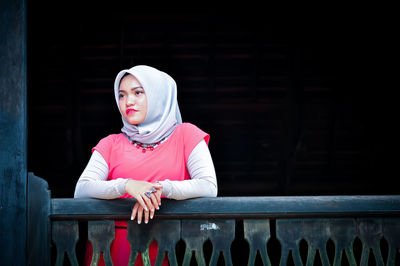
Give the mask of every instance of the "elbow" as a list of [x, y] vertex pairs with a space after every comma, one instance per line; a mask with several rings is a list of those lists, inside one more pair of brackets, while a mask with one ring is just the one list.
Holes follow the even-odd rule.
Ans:
[[214, 175], [214, 178], [208, 180], [208, 188], [209, 188], [206, 194], [207, 194], [206, 197], [217, 197], [218, 193], [218, 187], [216, 178]]
[[84, 186], [84, 182], [82, 183], [83, 182], [78, 182], [75, 188], [74, 194], [74, 198], [83, 198], [87, 197], [84, 192], [84, 189], [82, 189]]
[[81, 198], [81, 194], [80, 196], [78, 185], [75, 189], [74, 194], [74, 198]]
[[213, 196], [211, 197], [217, 197], [218, 193], [218, 191], [217, 186], [213, 192]]
[[218, 192], [218, 188], [216, 184], [214, 184], [210, 186], [210, 188], [209, 192], [207, 196], [210, 197], [217, 197]]
[[215, 190], [211, 192], [209, 196], [210, 197], [217, 197], [217, 193], [218, 195], [217, 190]]

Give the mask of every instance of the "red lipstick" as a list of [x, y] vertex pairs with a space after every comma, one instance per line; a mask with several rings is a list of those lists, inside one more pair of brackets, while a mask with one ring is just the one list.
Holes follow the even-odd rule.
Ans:
[[136, 113], [138, 111], [136, 109], [130, 108], [126, 110], [126, 114], [128, 115], [132, 115]]

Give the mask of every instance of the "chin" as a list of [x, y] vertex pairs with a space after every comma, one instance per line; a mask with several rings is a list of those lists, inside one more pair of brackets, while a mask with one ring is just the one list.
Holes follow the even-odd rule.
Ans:
[[129, 124], [134, 125], [136, 126], [140, 124], [141, 122], [136, 121], [138, 120], [132, 121], [127, 120]]

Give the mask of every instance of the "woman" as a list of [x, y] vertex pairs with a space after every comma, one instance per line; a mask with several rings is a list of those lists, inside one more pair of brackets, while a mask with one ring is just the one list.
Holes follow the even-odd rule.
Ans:
[[[177, 97], [176, 83], [169, 75], [150, 66], [140, 65], [119, 72], [114, 82], [114, 92], [117, 104], [122, 117], [123, 126], [120, 134], [112, 134], [102, 139], [92, 150], [92, 155], [75, 188], [75, 198], [93, 198], [108, 199], [134, 197], [137, 201], [132, 209], [131, 220], [137, 219], [139, 224], [143, 221], [147, 224], [154, 216], [156, 211], [160, 206], [162, 197], [179, 200], [197, 197], [215, 197], [217, 193], [217, 182], [213, 163], [208, 147], [209, 135], [190, 123], [182, 123]], [[111, 248], [111, 254], [114, 265], [127, 265], [129, 260], [130, 246], [126, 238], [126, 222], [116, 222], [116, 236]], [[152, 243], [150, 247], [150, 258], [153, 265], [157, 251], [156, 243]], [[91, 259], [90, 245], [85, 259], [85, 263], [90, 263]], [[140, 265], [142, 258], [138, 257], [135, 265]]]

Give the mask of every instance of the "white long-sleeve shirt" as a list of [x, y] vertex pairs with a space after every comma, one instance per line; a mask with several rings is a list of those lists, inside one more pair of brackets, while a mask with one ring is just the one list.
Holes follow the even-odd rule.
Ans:
[[[167, 198], [179, 200], [198, 197], [217, 197], [217, 184], [216, 175], [212, 159], [207, 145], [203, 139], [196, 146], [189, 155], [187, 163], [188, 171], [191, 177], [191, 180], [175, 181], [165, 180], [160, 182], [163, 187], [163, 195]], [[94, 151], [86, 167], [80, 177], [76, 185], [74, 196], [76, 198], [88, 198], [111, 199], [118, 198], [122, 196], [126, 193], [125, 188], [126, 183], [129, 179], [118, 178], [113, 180], [107, 180], [109, 173], [108, 165], [105, 160], [99, 152]]]

